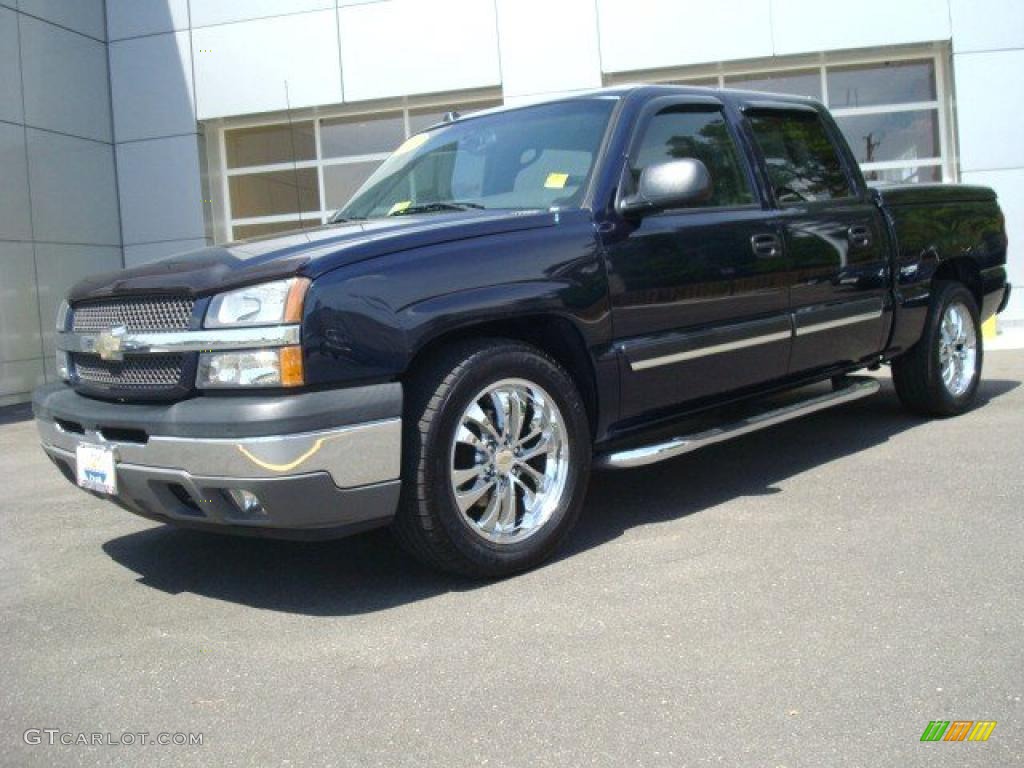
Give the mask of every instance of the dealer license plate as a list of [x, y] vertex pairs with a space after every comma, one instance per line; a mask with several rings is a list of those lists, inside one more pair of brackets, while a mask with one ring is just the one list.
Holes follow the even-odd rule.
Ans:
[[114, 452], [110, 449], [100, 446], [88, 444], [78, 444], [76, 451], [77, 482], [80, 487], [106, 494], [113, 495], [117, 494], [117, 483], [114, 456]]

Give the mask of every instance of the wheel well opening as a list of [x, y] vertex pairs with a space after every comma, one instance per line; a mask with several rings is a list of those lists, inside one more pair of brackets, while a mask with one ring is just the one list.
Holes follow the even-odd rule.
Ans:
[[432, 340], [418, 351], [402, 378], [406, 378], [425, 361], [431, 359], [440, 348], [455, 342], [476, 338], [493, 338], [497, 337], [520, 341], [538, 348], [552, 357], [568, 372], [576, 385], [585, 406], [592, 435], [596, 434], [598, 419], [598, 401], [595, 372], [583, 338], [571, 322], [561, 317], [543, 316], [531, 316], [522, 318], [482, 323], [459, 329]]
[[965, 285], [972, 292], [980, 312], [984, 298], [981, 278], [979, 268], [972, 260], [965, 258], [955, 258], [940, 264], [933, 277], [933, 281], [956, 281]]

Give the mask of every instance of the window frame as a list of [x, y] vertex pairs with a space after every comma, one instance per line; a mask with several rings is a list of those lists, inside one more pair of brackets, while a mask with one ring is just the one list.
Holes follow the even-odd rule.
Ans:
[[708, 213], [713, 212], [759, 210], [765, 208], [765, 202], [746, 143], [736, 128], [734, 115], [724, 101], [714, 96], [686, 95], [668, 95], [654, 98], [646, 103], [635, 121], [629, 137], [621, 171], [614, 208], [618, 209], [618, 203], [633, 192], [632, 163], [652, 121], [656, 116], [675, 107], [689, 107], [697, 111], [720, 114], [726, 126], [728, 136], [732, 140], [739, 171], [747, 183], [752, 198], [749, 203], [719, 206], [690, 206], [660, 210], [649, 215], [653, 216]]
[[[501, 93], [494, 88], [417, 97], [405, 97], [359, 104], [341, 105], [248, 117], [213, 120], [204, 124], [206, 139], [206, 165], [208, 172], [207, 217], [216, 244], [235, 241], [235, 228], [264, 224], [294, 223], [296, 229], [324, 224], [337, 209], [327, 206], [326, 195], [325, 169], [334, 166], [372, 162], [383, 162], [393, 151], [336, 157], [323, 157], [322, 123], [342, 118], [369, 118], [400, 112], [406, 139], [411, 135], [411, 120], [419, 113], [433, 110], [444, 112], [454, 108], [486, 109], [502, 105]], [[230, 178], [276, 171], [289, 171], [316, 168], [320, 209], [250, 217], [233, 217], [231, 205]], [[284, 126], [312, 121], [315, 144], [315, 157], [310, 160], [231, 168], [227, 164], [227, 136], [229, 131], [270, 126]]]
[[817, 70], [821, 79], [822, 103], [827, 107], [829, 102], [828, 73], [834, 68], [878, 65], [916, 61], [927, 61], [932, 64], [935, 80], [936, 100], [930, 101], [829, 109], [832, 118], [922, 110], [935, 110], [937, 114], [939, 138], [938, 157], [933, 157], [857, 164], [863, 176], [876, 171], [939, 168], [941, 183], [955, 183], [959, 181], [959, 170], [954, 99], [951, 72], [952, 54], [948, 41], [924, 44], [850, 51], [832, 51], [813, 54], [705, 64], [695, 66], [605, 74], [604, 85], [617, 85], [638, 82], [690, 85], [701, 85], [710, 80], [719, 88], [729, 88], [727, 78], [748, 77], [812, 70]]

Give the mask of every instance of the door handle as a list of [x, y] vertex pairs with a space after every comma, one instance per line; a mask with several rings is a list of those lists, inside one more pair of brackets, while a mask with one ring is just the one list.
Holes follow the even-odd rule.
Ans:
[[782, 252], [782, 245], [781, 241], [777, 235], [769, 233], [754, 235], [751, 239], [751, 243], [752, 249], [756, 257], [765, 259], [779, 257]]
[[868, 248], [871, 244], [871, 233], [869, 227], [862, 225], [855, 225], [848, 228], [848, 240], [853, 247], [860, 248]]

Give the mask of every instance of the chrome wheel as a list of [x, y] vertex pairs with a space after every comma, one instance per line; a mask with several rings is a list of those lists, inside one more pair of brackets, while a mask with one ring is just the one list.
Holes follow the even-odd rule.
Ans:
[[502, 544], [512, 544], [529, 538], [544, 526], [561, 503], [569, 474], [569, 447], [564, 420], [556, 403], [543, 388], [527, 380], [507, 379], [493, 384], [475, 396], [460, 418], [450, 451], [450, 484], [461, 518], [475, 533], [489, 541]]
[[949, 305], [943, 315], [940, 328], [939, 352], [942, 380], [948, 392], [955, 397], [963, 396], [970, 388], [976, 375], [977, 355], [977, 334], [971, 313], [963, 303], [955, 302]]

